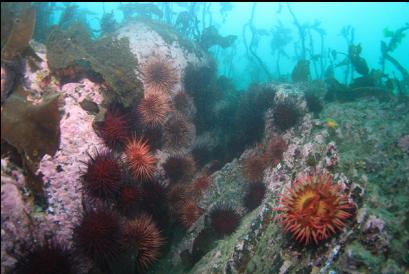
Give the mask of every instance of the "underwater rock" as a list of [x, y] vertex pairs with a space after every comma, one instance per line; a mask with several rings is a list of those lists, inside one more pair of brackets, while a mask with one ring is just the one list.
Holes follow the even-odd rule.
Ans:
[[[64, 70], [70, 67], [79, 65], [85, 68], [86, 73], [100, 82], [101, 77], [106, 83], [110, 91], [104, 94], [111, 102], [115, 97], [115, 100], [121, 102], [124, 106], [128, 106], [135, 102], [138, 97], [142, 96], [141, 82], [136, 78], [135, 71], [139, 61], [130, 53], [129, 43], [126, 38], [104, 37], [92, 42], [90, 32], [86, 27], [80, 24], [75, 24], [65, 31], [59, 28], [55, 28], [50, 34], [46, 44], [47, 48], [47, 56], [48, 66], [55, 76], [60, 76], [59, 81], [63, 80], [62, 76], [66, 74]], [[76, 69], [80, 72], [84, 71]], [[94, 76], [90, 71], [94, 72]], [[74, 77], [70, 77], [75, 79], [75, 72]]]
[[[24, 200], [23, 195], [20, 189], [24, 184], [24, 180], [19, 182], [16, 179], [6, 175], [2, 175], [1, 179], [2, 183], [1, 188], [1, 201], [2, 199], [1, 208], [2, 220], [10, 223], [4, 223], [5, 227], [12, 224], [16, 225], [17, 224], [23, 226], [23, 224], [28, 225], [29, 221], [26, 214], [30, 211], [29, 203], [25, 203]], [[20, 227], [15, 227], [13, 232], [17, 232]], [[3, 225], [1, 229], [4, 229]]]
[[[119, 29], [116, 33], [118, 39], [126, 38], [129, 39], [129, 45], [130, 49], [137, 59], [139, 64], [144, 64], [154, 56], [160, 56], [167, 59], [172, 63], [175, 70], [180, 79], [180, 76], [188, 64], [191, 64], [200, 67], [205, 65], [209, 62], [207, 54], [197, 46], [183, 37], [171, 27], [157, 21], [145, 19], [140, 19], [128, 23]], [[182, 86], [180, 80], [179, 81], [169, 92], [174, 95], [178, 91], [182, 90]], [[137, 73], [139, 78], [144, 79], [138, 71]]]
[[102, 140], [98, 137], [93, 128], [94, 117], [81, 107], [81, 102], [87, 98], [97, 104], [101, 104], [102, 100], [102, 96], [100, 86], [84, 79], [82, 83], [73, 83], [64, 85], [61, 91], [64, 98], [64, 113], [60, 123], [61, 138], [60, 145], [54, 156], [46, 155], [41, 159], [37, 173], [42, 179], [46, 187], [49, 205], [47, 209], [48, 219], [58, 225], [57, 235], [66, 240], [71, 238], [73, 226], [80, 220], [82, 210], [82, 196], [80, 176], [84, 167], [83, 163], [87, 162], [89, 157], [88, 153], [92, 153], [97, 150], [101, 151], [104, 147]]
[[2, 242], [1, 247], [1, 272], [6, 274], [6, 269], [10, 269], [14, 264], [16, 260], [11, 254], [17, 249], [18, 244], [24, 241], [29, 232], [29, 226], [31, 222], [29, 214], [33, 207], [32, 201], [24, 196], [22, 190], [25, 184], [25, 180], [21, 170], [15, 169], [12, 167], [7, 159], [2, 159], [1, 162], [1, 238]]
[[[207, 55], [191, 42], [182, 37], [172, 28], [159, 22], [145, 18], [129, 22], [111, 34], [92, 42], [88, 28], [76, 23], [66, 30], [55, 28], [51, 33], [47, 42], [47, 50], [48, 64], [53, 74], [62, 80], [61, 76], [66, 74], [65, 70], [71, 66], [82, 66], [88, 71], [94, 71], [95, 79], [102, 78], [107, 84], [109, 91], [104, 93], [104, 97], [110, 101], [119, 101], [123, 106], [127, 107], [135, 103], [137, 98], [143, 96], [142, 84], [144, 79], [140, 66], [142, 66], [154, 56], [168, 59], [174, 68], [178, 79], [189, 62], [196, 65], [207, 63]], [[172, 94], [182, 89], [179, 79], [170, 92]]]
[[363, 234], [363, 238], [361, 240], [364, 246], [366, 246], [373, 254], [380, 255], [385, 254], [389, 249], [389, 243], [391, 238], [385, 230], [385, 222], [381, 219], [373, 215], [370, 215], [367, 220], [363, 225], [362, 230]]
[[[291, 185], [292, 176], [301, 176], [315, 169], [320, 170], [330, 168], [337, 165], [339, 159], [335, 143], [327, 142], [325, 135], [326, 128], [321, 128], [318, 133], [312, 130], [319, 125], [313, 122], [311, 114], [306, 114], [293, 131], [287, 131], [282, 138], [289, 143], [281, 161], [268, 163], [261, 180], [266, 185], [266, 193], [261, 205], [250, 212], [243, 210], [243, 202], [249, 182], [242, 175], [240, 161], [234, 160], [212, 175], [214, 181], [199, 203], [200, 207], [207, 209], [219, 201], [228, 201], [233, 203], [243, 215], [241, 224], [233, 234], [211, 244], [212, 249], [201, 252], [196, 251], [200, 256], [194, 258], [196, 262], [189, 273], [281, 273], [292, 273], [301, 272], [310, 273], [311, 269], [309, 265], [314, 264], [317, 272], [322, 267], [323, 273], [333, 265], [341, 250], [340, 246], [346, 242], [351, 232], [349, 224], [341, 235], [333, 237], [332, 241], [315, 248], [302, 249], [291, 241], [281, 229], [274, 217], [276, 211], [272, 209], [278, 205], [277, 196]], [[190, 254], [196, 238], [199, 242], [204, 224], [204, 230], [209, 225], [208, 210], [198, 219], [198, 226], [188, 232], [176, 249], [172, 253], [176, 253], [186, 259], [186, 249]], [[277, 91], [274, 100], [269, 101], [272, 108], [275, 102], [291, 98], [303, 112], [306, 108], [303, 94], [295, 85], [280, 85], [274, 87]], [[345, 175], [337, 174], [335, 178], [337, 184], [351, 197], [353, 186]], [[266, 144], [278, 133], [274, 127], [267, 125], [261, 143]], [[307, 164], [307, 160], [310, 155], [317, 155], [313, 168]], [[256, 152], [257, 147], [244, 151], [239, 159], [243, 159], [249, 154]], [[273, 121], [271, 110], [266, 112], [266, 121]], [[180, 257], [174, 257], [173, 264], [180, 263]], [[213, 236], [208, 236], [209, 241]]]
[[[2, 129], [2, 180], [2, 273], [14, 272], [3, 268], [13, 264], [24, 241], [38, 245], [33, 235], [48, 238], [55, 237], [63, 246], [73, 247], [73, 228], [80, 223], [84, 210], [102, 204], [131, 218], [145, 210], [152, 215], [159, 227], [152, 229], [149, 216], [142, 223], [154, 233], [145, 237], [146, 242], [131, 248], [111, 267], [102, 266], [101, 272], [125, 272], [126, 266], [140, 259], [144, 266], [156, 261], [151, 273], [406, 273], [409, 260], [407, 251], [409, 214], [406, 207], [409, 175], [408, 156], [409, 108], [403, 96], [385, 96], [400, 84], [379, 70], [369, 73], [359, 45], [346, 57], [347, 67], [344, 86], [333, 79], [315, 89], [309, 75], [309, 61], [313, 62], [314, 77], [323, 76], [323, 66], [335, 67], [336, 57], [315, 55], [311, 33], [320, 23], [304, 24], [306, 32], [300, 31], [301, 44], [295, 42], [295, 50], [300, 45], [311, 60], [299, 60], [292, 76], [294, 84], [262, 84], [241, 92], [225, 77], [218, 77], [217, 67], [206, 51], [213, 43], [225, 48], [234, 43], [235, 36], [222, 37], [211, 24], [210, 3], [120, 4], [125, 18], [119, 26], [112, 21], [114, 12], [106, 13], [99, 38], [92, 36], [96, 31], [72, 22], [79, 22], [93, 13], [79, 12], [79, 6], [70, 3], [64, 6], [59, 26], [51, 31], [46, 49], [27, 38], [33, 34], [29, 26], [19, 31], [25, 38], [17, 38], [11, 27], [3, 33], [7, 4], [2, 4], [2, 47], [4, 34], [12, 35], [3, 52], [8, 62], [2, 62], [2, 121], [7, 127]], [[346, 208], [345, 222], [332, 229], [331, 237], [314, 223], [308, 230], [298, 230], [298, 237], [321, 234], [325, 236], [319, 241], [301, 243], [288, 228], [297, 230], [296, 225], [287, 222], [287, 229], [277, 219], [281, 198], [294, 191], [294, 183], [306, 176], [322, 173], [330, 173], [332, 186], [353, 206]], [[105, 150], [107, 145], [122, 162], [114, 168], [116, 175], [107, 201], [94, 201], [81, 180], [89, 157]], [[297, 204], [303, 217], [317, 213], [321, 215], [336, 198], [316, 189], [310, 189]], [[148, 153], [148, 166], [139, 166], [137, 157], [129, 157], [129, 140], [132, 135], [150, 144], [150, 148], [138, 148]], [[115, 218], [115, 231], [103, 239], [116, 242], [104, 250], [94, 249], [96, 255], [107, 258], [120, 253], [120, 218]], [[236, 73], [231, 58], [236, 57], [234, 48], [228, 52], [215, 52], [225, 74]], [[30, 174], [34, 171], [47, 195], [45, 204], [37, 202], [30, 187]], [[153, 90], [163, 92], [165, 99], [154, 107], [148, 103]], [[255, 28], [250, 43], [250, 50], [269, 31]], [[244, 73], [252, 79], [265, 79], [251, 63]], [[139, 175], [146, 183], [130, 178], [129, 163], [136, 170], [146, 170]], [[230, 208], [215, 218], [214, 209], [223, 204]], [[38, 22], [52, 18], [44, 15], [36, 4]], [[50, 29], [43, 25], [35, 29], [45, 37]], [[278, 73], [280, 60], [287, 53], [276, 51]], [[53, 138], [40, 134], [36, 143], [37, 131], [55, 133]], [[257, 153], [252, 166], [242, 161]], [[16, 22], [15, 27], [33, 18], [28, 16]], [[319, 100], [332, 87], [325, 104]], [[159, 228], [166, 237], [166, 247], [162, 238], [158, 238]], [[25, 87], [26, 93], [14, 88], [17, 83]], [[133, 234], [136, 241], [143, 233], [137, 229]], [[172, 162], [175, 152], [185, 158]], [[28, 4], [23, 4], [19, 10], [23, 16]], [[172, 7], [187, 11], [173, 14]], [[364, 76], [352, 79], [355, 70]], [[322, 47], [326, 34], [320, 29]], [[98, 230], [98, 224], [88, 228], [90, 232]], [[198, 29], [186, 30], [192, 22]], [[38, 148], [27, 152], [27, 144]], [[317, 98], [309, 96], [306, 90], [313, 91]], [[163, 23], [146, 18], [163, 18]], [[40, 260], [47, 267], [47, 255]], [[184, 38], [175, 28], [190, 36]], [[97, 268], [86, 273], [100, 273]], [[383, 85], [385, 80], [390, 82], [386, 89]], [[239, 79], [241, 84], [246, 85], [246, 79]], [[9, 167], [6, 163], [23, 167]]]

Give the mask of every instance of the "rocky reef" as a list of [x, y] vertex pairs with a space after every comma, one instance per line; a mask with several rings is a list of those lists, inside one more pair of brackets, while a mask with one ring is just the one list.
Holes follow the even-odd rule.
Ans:
[[[240, 228], [229, 238], [221, 240], [216, 246], [196, 263], [190, 273], [405, 273], [407, 262], [408, 230], [403, 228], [407, 222], [407, 212], [404, 205], [407, 204], [408, 179], [409, 171], [407, 167], [408, 160], [403, 143], [409, 124], [407, 119], [403, 122], [399, 120], [394, 110], [399, 109], [407, 113], [407, 102], [392, 101], [386, 103], [373, 98], [368, 98], [346, 104], [331, 103], [325, 106], [319, 120], [307, 115], [297, 129], [284, 135], [285, 139], [289, 141], [289, 148], [284, 154], [284, 159], [275, 167], [266, 168], [263, 180], [267, 186], [266, 197], [261, 205], [243, 218]], [[356, 215], [338, 236], [316, 247], [305, 247], [290, 240], [283, 231], [279, 223], [273, 219], [280, 194], [291, 181], [293, 176], [297, 176], [310, 170], [323, 168], [329, 169], [338, 183], [342, 183], [357, 207]], [[233, 161], [214, 175], [219, 186], [226, 186], [226, 199], [236, 201], [242, 199], [242, 191], [236, 192], [232, 189], [242, 188], [244, 183], [238, 161]], [[340, 125], [336, 128], [328, 127], [325, 123], [325, 117], [331, 117]], [[393, 190], [394, 185], [399, 185], [400, 191]], [[224, 191], [219, 190], [218, 200]], [[299, 89], [291, 85], [290, 90]], [[192, 241], [189, 236], [185, 241]]]
[[[380, 96], [376, 86], [361, 92], [336, 90], [336, 96], [327, 96], [335, 90], [330, 83], [309, 80], [308, 61], [300, 61], [292, 76], [295, 83], [270, 83], [253, 86], [242, 96], [226, 78], [216, 76], [217, 67], [208, 53], [167, 25], [144, 17], [137, 18], [95, 40], [83, 26], [55, 27], [45, 45], [32, 41], [28, 44], [37, 58], [9, 53], [10, 63], [19, 63], [19, 67], [2, 67], [2, 124], [1, 189], [2, 273], [14, 273], [29, 268], [58, 273], [127, 273], [404, 273], [408, 271], [409, 207], [409, 100], [395, 96]], [[51, 266], [43, 261], [52, 252], [58, 263]], [[3, 92], [3, 78], [8, 89]]]

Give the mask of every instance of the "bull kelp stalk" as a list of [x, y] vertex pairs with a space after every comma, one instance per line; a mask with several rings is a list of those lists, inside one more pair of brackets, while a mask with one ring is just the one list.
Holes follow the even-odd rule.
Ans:
[[402, 75], [403, 79], [406, 83], [409, 83], [409, 74], [407, 70], [399, 63], [400, 62], [390, 55], [390, 52], [394, 51], [398, 46], [401, 42], [404, 37], [405, 33], [409, 28], [409, 23], [405, 23], [407, 24], [405, 26], [400, 28], [394, 32], [387, 29], [384, 30], [384, 36], [386, 37], [390, 37], [390, 41], [387, 45], [385, 41], [381, 41], [382, 61], [382, 71], [384, 74], [385, 68], [385, 62], [386, 60], [392, 63], [399, 71]]
[[309, 45], [310, 43], [309, 51], [310, 55], [314, 70], [314, 72], [317, 78], [319, 77], [318, 70], [316, 62], [317, 61], [315, 57], [314, 45], [311, 32], [311, 28], [310, 27], [306, 27], [305, 30], [308, 35], [309, 39]]
[[[268, 70], [267, 67], [256, 53], [254, 49], [254, 47], [259, 44], [258, 43], [256, 38], [257, 32], [256, 28], [254, 26], [253, 21], [255, 13], [255, 9], [257, 4], [258, 3], [254, 2], [252, 8], [252, 10], [251, 15], [249, 20], [243, 27], [243, 40], [246, 48], [247, 54], [248, 56], [250, 51], [250, 53], [257, 62], [258, 64], [263, 70], [269, 79], [273, 78], [271, 74]], [[245, 37], [246, 35], [246, 29], [249, 28], [251, 33], [251, 36], [250, 45], [247, 44], [247, 41]]]
[[324, 63], [325, 50], [324, 43], [324, 38], [326, 34], [324, 30], [322, 29], [316, 29], [320, 36], [321, 53], [320, 64], [321, 73], [320, 75], [320, 79], [323, 79], [325, 72], [326, 66], [327, 68], [327, 64], [326, 62]]
[[[347, 49], [349, 49], [354, 43], [354, 38], [355, 30], [352, 26], [348, 25], [349, 26], [344, 26], [341, 31], [340, 34], [346, 41], [347, 45]], [[348, 57], [348, 64], [346, 67], [344, 79], [344, 83], [347, 84], [348, 84], [348, 79], [350, 74], [350, 82], [354, 81], [353, 80], [353, 76], [354, 72], [353, 73], [352, 65]]]
[[[210, 10], [212, 3], [212, 2], [207, 3], [205, 2], [203, 3], [202, 18], [202, 31], [204, 31], [208, 26], [212, 26], [212, 20], [213, 22], [212, 14]], [[208, 24], [206, 24], [206, 15], [209, 19], [209, 20]]]
[[295, 15], [289, 3], [287, 3], [287, 7], [293, 19], [294, 23], [296, 26], [300, 37], [301, 47], [301, 59], [305, 60], [306, 56], [306, 49], [305, 45], [306, 35], [305, 27], [302, 26]]
[[227, 77], [231, 77], [232, 76], [232, 72], [234, 69], [233, 64], [233, 60], [234, 58], [237, 54], [237, 44], [233, 44], [229, 51], [225, 57], [225, 74]]
[[[322, 78], [324, 74], [325, 67], [324, 60], [324, 38], [326, 34], [324, 29], [320, 27], [321, 23], [320, 21], [315, 21], [314, 24], [306, 26], [306, 31], [307, 31], [310, 44], [310, 48], [309, 51], [311, 60], [313, 64], [314, 71], [317, 77], [317, 78], [322, 79]], [[314, 50], [314, 41], [312, 37], [312, 31], [315, 31], [320, 37], [320, 53], [316, 54]], [[318, 70], [317, 62], [319, 58], [319, 63], [320, 67]]]
[[287, 57], [285, 58], [289, 59], [289, 56], [285, 50], [285, 48], [291, 41], [290, 29], [289, 29], [285, 27], [284, 26], [281, 21], [279, 21], [272, 31], [272, 36], [270, 44], [271, 52], [273, 55], [276, 54], [276, 69], [279, 79], [281, 76], [280, 61], [282, 56]]
[[193, 37], [197, 40], [201, 37], [201, 33], [199, 29], [199, 21], [195, 13], [196, 9], [196, 4], [199, 4], [197, 3], [191, 3], [190, 7], [189, 8], [189, 14], [192, 18], [193, 22], [193, 26], [191, 27], [192, 31], [192, 37]]
[[163, 2], [158, 4], [162, 6], [162, 12], [164, 15], [164, 22], [167, 24], [172, 25], [174, 23], [173, 20], [173, 16], [172, 7], [173, 3], [171, 2]]

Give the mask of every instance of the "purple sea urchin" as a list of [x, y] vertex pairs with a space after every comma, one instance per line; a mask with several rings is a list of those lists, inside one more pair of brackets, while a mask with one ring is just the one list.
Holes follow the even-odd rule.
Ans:
[[240, 215], [230, 205], [226, 205], [218, 204], [211, 210], [209, 215], [211, 221], [211, 225], [214, 230], [219, 236], [223, 236], [232, 234], [238, 227], [240, 223]]
[[16, 264], [12, 273], [19, 274], [57, 274], [55, 273], [64, 274], [76, 274], [78, 270], [73, 259], [73, 256], [69, 250], [64, 246], [60, 244], [52, 242], [47, 242], [39, 245], [35, 245], [32, 247], [27, 249], [25, 253], [19, 258]]
[[121, 251], [121, 245], [122, 231], [119, 216], [115, 213], [104, 208], [98, 208], [98, 209], [85, 212], [81, 222], [75, 230], [74, 241], [79, 250], [92, 259], [97, 262], [104, 262], [111, 261], [119, 255]]
[[280, 130], [285, 131], [291, 128], [297, 124], [301, 117], [301, 113], [296, 104], [290, 100], [286, 100], [286, 101], [278, 103], [274, 106], [273, 111], [274, 120], [275, 124]]
[[83, 187], [85, 191], [90, 197], [94, 198], [98, 198], [104, 201], [114, 198], [117, 194], [119, 190], [121, 182], [121, 169], [120, 164], [118, 159], [113, 152], [106, 150], [101, 152], [97, 152], [95, 156], [90, 156], [90, 159], [87, 164], [87, 168], [82, 177]]

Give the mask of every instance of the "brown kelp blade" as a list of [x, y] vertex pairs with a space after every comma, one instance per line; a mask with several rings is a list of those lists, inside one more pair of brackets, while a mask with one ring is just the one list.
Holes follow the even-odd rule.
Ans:
[[31, 39], [33, 35], [35, 26], [36, 18], [36, 8], [32, 7], [23, 12], [19, 18], [14, 22], [10, 35], [2, 51], [2, 55], [1, 56], [2, 60], [10, 61], [17, 56], [28, 46]]

